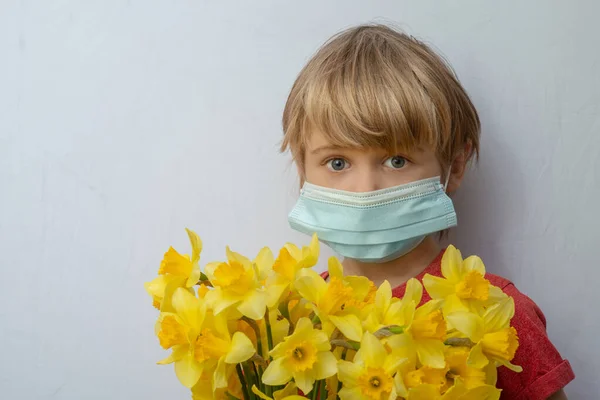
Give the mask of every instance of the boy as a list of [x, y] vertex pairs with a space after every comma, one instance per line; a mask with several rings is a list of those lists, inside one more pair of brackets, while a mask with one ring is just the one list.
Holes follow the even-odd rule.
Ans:
[[[414, 276], [420, 281], [425, 274], [441, 276], [440, 263], [443, 252], [437, 241], [439, 234], [457, 223], [451, 201], [445, 194], [458, 190], [468, 164], [479, 151], [480, 122], [474, 106], [448, 65], [427, 46], [411, 37], [382, 25], [368, 25], [353, 28], [336, 35], [319, 50], [300, 73], [290, 93], [283, 115], [284, 139], [281, 150], [290, 149], [304, 187], [300, 200], [290, 215], [291, 226], [305, 233], [317, 232], [322, 240], [344, 257], [343, 263], [346, 274], [366, 276], [378, 284], [387, 279], [398, 297], [403, 295], [406, 281]], [[485, 278], [514, 298], [516, 311], [512, 323], [519, 333], [520, 345], [513, 362], [523, 367], [523, 372], [515, 373], [504, 367], [498, 369], [498, 387], [502, 389], [502, 399], [526, 400], [567, 399], [562, 388], [575, 377], [569, 363], [563, 359], [547, 337], [544, 316], [534, 302], [518, 291], [509, 280], [489, 274]]]

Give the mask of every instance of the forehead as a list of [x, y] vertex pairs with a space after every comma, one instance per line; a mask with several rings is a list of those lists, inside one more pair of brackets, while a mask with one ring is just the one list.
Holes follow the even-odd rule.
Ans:
[[376, 140], [371, 143], [366, 143], [359, 141], [355, 141], [349, 137], [344, 140], [325, 134], [317, 130], [313, 130], [305, 138], [305, 150], [308, 155], [318, 155], [327, 151], [340, 150], [360, 150], [366, 153], [370, 152], [397, 154], [420, 153], [434, 150], [425, 144], [418, 145], [402, 143], [399, 139], [397, 142], [385, 143], [380, 143]]

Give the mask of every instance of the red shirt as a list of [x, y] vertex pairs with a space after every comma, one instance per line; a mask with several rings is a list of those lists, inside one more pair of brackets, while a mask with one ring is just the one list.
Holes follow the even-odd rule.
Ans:
[[[510, 324], [517, 330], [519, 338], [519, 347], [512, 363], [523, 367], [522, 373], [516, 373], [502, 366], [498, 369], [498, 378], [497, 387], [502, 389], [501, 400], [545, 400], [568, 384], [575, 376], [568, 360], [564, 360], [549, 339], [546, 330], [546, 320], [541, 310], [531, 299], [522, 293], [508, 280], [492, 274], [486, 274], [486, 278], [495, 286], [500, 287], [505, 293], [513, 298], [515, 303], [515, 314]], [[443, 252], [421, 273], [416, 277], [420, 282], [425, 274], [441, 277], [441, 261]], [[393, 297], [403, 297], [406, 287], [406, 283], [392, 289]], [[421, 304], [432, 299], [424, 289]]]

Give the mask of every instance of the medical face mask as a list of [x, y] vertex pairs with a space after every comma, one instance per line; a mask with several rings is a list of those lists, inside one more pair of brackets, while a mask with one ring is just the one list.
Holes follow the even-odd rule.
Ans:
[[365, 262], [386, 262], [407, 254], [421, 243], [429, 235], [457, 225], [457, 220], [452, 201], [445, 193], [446, 184], [442, 185], [439, 176], [377, 191], [357, 193], [326, 188], [307, 183], [303, 187], [299, 198], [288, 218], [291, 228], [309, 235], [316, 233], [321, 241], [330, 247], [341, 256]]

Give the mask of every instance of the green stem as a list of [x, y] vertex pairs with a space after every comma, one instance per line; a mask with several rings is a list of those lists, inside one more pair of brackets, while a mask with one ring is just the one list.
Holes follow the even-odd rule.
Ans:
[[322, 381], [323, 380], [319, 380], [314, 383], [313, 388], [311, 392], [311, 400], [317, 400], [319, 391], [320, 391], [320, 385]]
[[273, 348], [273, 341], [271, 328], [269, 315], [267, 314], [265, 317], [266, 328], [267, 334], [268, 347], [269, 353]]
[[[268, 351], [269, 353], [273, 348], [273, 341], [271, 328], [269, 315], [268, 312], [265, 316], [265, 321], [267, 337]], [[272, 397], [273, 391], [273, 387], [267, 385], [265, 388], [267, 396]], [[273, 359], [269, 355], [269, 360]]]
[[[249, 388], [251, 389], [254, 384], [258, 387], [258, 378], [249, 367], [248, 363], [243, 363], [242, 366], [244, 375]], [[249, 394], [251, 398], [251, 399], [255, 399], [256, 397], [253, 392], [249, 389]]]
[[250, 400], [249, 392], [248, 390], [248, 386], [244, 377], [240, 364], [236, 364], [236, 371], [242, 387], [243, 394], [244, 400]]
[[322, 384], [320, 387], [319, 400], [325, 400], [327, 397], [327, 392], [326, 381], [324, 380], [323, 379]]
[[283, 302], [279, 305], [278, 309], [282, 316], [288, 320], [291, 320], [287, 302]]
[[260, 356], [264, 358], [266, 356], [263, 352], [262, 344], [261, 335], [260, 329], [256, 321], [246, 317], [242, 317], [242, 320], [246, 322], [254, 331], [257, 339], [257, 352]]
[[263, 373], [259, 374], [256, 364], [254, 362], [250, 362], [251, 366], [252, 364], [253, 372], [256, 377], [257, 386], [259, 390], [263, 391], [264, 390], [264, 386], [261, 378]]

